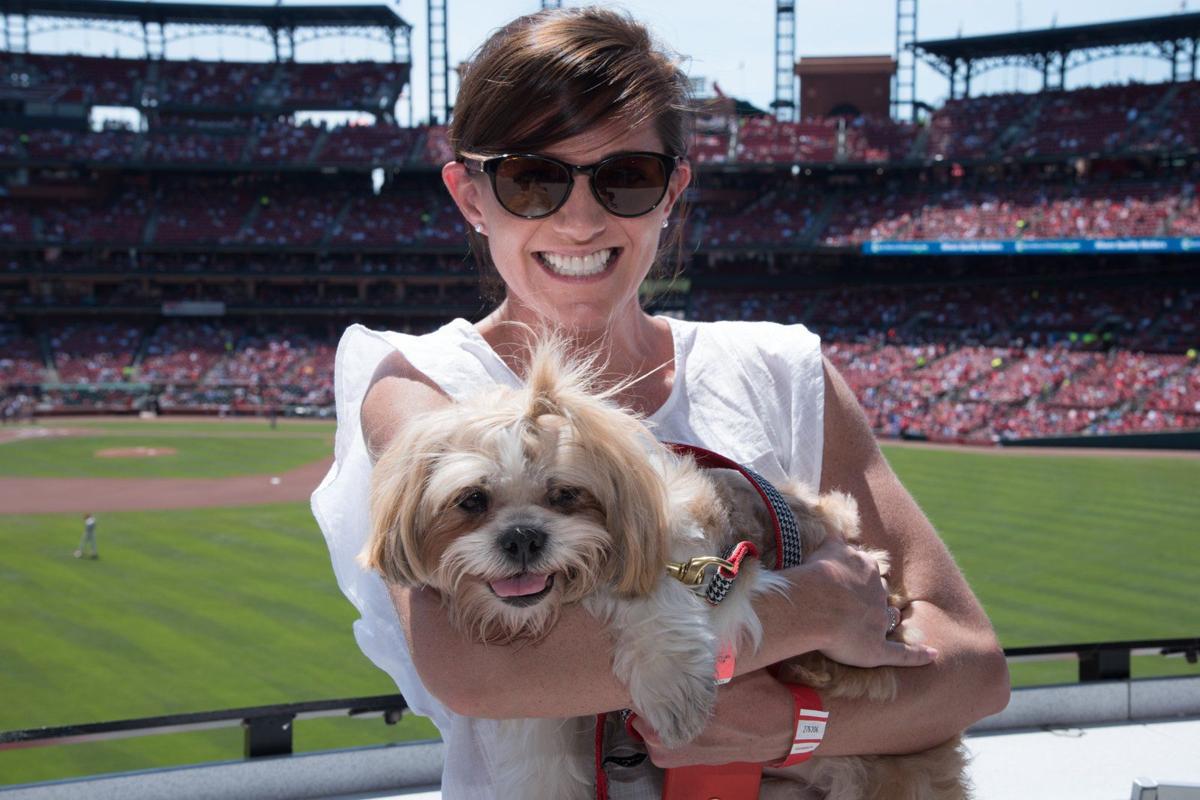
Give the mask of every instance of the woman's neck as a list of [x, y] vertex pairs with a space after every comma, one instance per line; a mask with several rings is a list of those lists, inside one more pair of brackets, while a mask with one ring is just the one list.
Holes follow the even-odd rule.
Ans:
[[671, 330], [665, 321], [651, 317], [634, 303], [615, 315], [605, 325], [592, 328], [556, 326], [553, 321], [529, 313], [506, 300], [475, 327], [502, 360], [519, 376], [525, 376], [532, 344], [547, 331], [563, 337], [570, 354], [592, 359], [601, 369], [600, 382], [609, 385], [633, 379], [638, 381], [618, 394], [624, 405], [646, 414], [652, 413], [666, 400], [674, 375], [674, 348]]

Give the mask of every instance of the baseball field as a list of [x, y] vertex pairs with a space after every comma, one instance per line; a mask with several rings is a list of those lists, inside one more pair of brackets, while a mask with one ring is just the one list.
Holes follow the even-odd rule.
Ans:
[[[332, 448], [332, 423], [281, 421], [274, 430], [264, 421], [63, 420], [0, 431], [0, 730], [387, 693], [395, 686], [359, 653], [350, 629], [355, 613], [336, 588], [323, 540], [308, 508], [307, 497], [325, 472]], [[1006, 646], [1196, 636], [1195, 610], [1200, 603], [1200, 458], [1195, 454], [973, 450], [885, 446], [891, 463], [936, 525], [988, 610]], [[241, 730], [235, 729], [0, 752], [0, 784], [241, 757]], [[377, 719], [301, 721], [296, 730], [297, 751], [433, 737], [429, 722], [410, 717], [392, 728]], [[1014, 665], [1016, 684], [1073, 681], [1072, 661]], [[1200, 672], [1181, 659], [1135, 658], [1135, 676]], [[85, 511], [96, 514], [99, 559], [75, 558]]]

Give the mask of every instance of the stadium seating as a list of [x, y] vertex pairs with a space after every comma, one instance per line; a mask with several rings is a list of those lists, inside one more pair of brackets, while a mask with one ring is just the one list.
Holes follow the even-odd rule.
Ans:
[[1178, 86], [1177, 93], [1172, 99], [1167, 109], [1155, 119], [1154, 123], [1135, 145], [1135, 149], [1146, 151], [1165, 150], [1169, 152], [1193, 150], [1200, 146], [1200, 82], [1190, 81]]
[[177, 321], [162, 323], [147, 339], [143, 350], [144, 354], [138, 369], [138, 380], [143, 382], [188, 383], [199, 383], [223, 357], [233, 350], [234, 344], [242, 335], [240, 327], [219, 326], [207, 321]]
[[838, 124], [836, 120], [815, 119], [798, 123], [777, 122], [772, 117], [756, 117], [748, 119], [740, 126], [735, 152], [738, 161], [759, 163], [832, 162], [837, 155]]
[[928, 154], [948, 160], [961, 159], [965, 160], [985, 157], [997, 143], [998, 138], [1019, 120], [1029, 109], [1030, 97], [1023, 94], [998, 94], [971, 98], [949, 100], [931, 118]]
[[0, 388], [10, 385], [38, 384], [45, 378], [45, 370], [37, 340], [22, 331], [20, 327], [13, 323], [0, 323]]
[[127, 381], [136, 350], [141, 338], [141, 331], [136, 327], [114, 322], [98, 323], [70, 323], [57, 328], [48, 336], [54, 355], [54, 367], [59, 381], [70, 384], [117, 383]]
[[1011, 154], [1027, 157], [1068, 153], [1099, 153], [1128, 149], [1139, 137], [1138, 122], [1154, 110], [1170, 88], [1167, 84], [1144, 85], [1131, 84], [1124, 86], [1110, 86], [1043, 93], [1025, 134], [1014, 141], [1006, 150]]
[[[869, 116], [792, 122], [703, 111], [688, 154], [697, 169], [684, 236], [688, 273], [662, 302], [694, 319], [742, 318], [808, 324], [861, 401], [873, 428], [882, 435], [984, 443], [1035, 436], [1094, 435], [1200, 428], [1200, 371], [1196, 357], [1200, 298], [1179, 264], [1027, 259], [874, 259], [832, 249], [890, 240], [1085, 239], [1200, 236], [1200, 164], [1188, 151], [1200, 146], [1200, 84], [1187, 82], [989, 96], [946, 102], [923, 127]], [[0, 195], [0, 404], [36, 397], [39, 409], [229, 413], [331, 413], [334, 347], [347, 321], [418, 332], [481, 309], [462, 216], [441, 187], [436, 168], [453, 157], [445, 126], [400, 127], [388, 121], [332, 127], [296, 122], [287, 108], [374, 110], [408, 78], [404, 64], [159, 61], [3, 53], [8, 97], [20, 102], [142, 105], [148, 130], [85, 130], [81, 117], [59, 127], [0, 128], [0, 165], [15, 176]], [[187, 301], [212, 317], [175, 317], [163, 305]]]
[[421, 135], [420, 130], [389, 125], [381, 123], [368, 126], [342, 126], [332, 129], [321, 144], [315, 160], [321, 163], [401, 165], [410, 163], [414, 155], [414, 150]]
[[703, 246], [715, 249], [726, 247], [744, 247], [748, 245], [774, 245], [797, 242], [805, 238], [822, 200], [817, 196], [786, 188], [766, 192], [749, 204], [735, 211], [708, 210], [698, 228]]
[[1123, 184], [1090, 184], [968, 189], [950, 188], [937, 192], [904, 193], [897, 188], [881, 196], [853, 195], [831, 218], [823, 233], [823, 242], [831, 246], [844, 246], [866, 241], [921, 240], [1108, 238], [1158, 236], [1185, 232], [1195, 227], [1193, 183], [1130, 182]]
[[234, 181], [231, 187], [229, 180], [193, 178], [186, 181], [173, 182], [159, 188], [155, 201], [157, 219], [153, 241], [160, 244], [225, 244], [233, 242], [246, 221], [253, 205], [262, 196], [255, 193], [256, 187], [244, 181]]

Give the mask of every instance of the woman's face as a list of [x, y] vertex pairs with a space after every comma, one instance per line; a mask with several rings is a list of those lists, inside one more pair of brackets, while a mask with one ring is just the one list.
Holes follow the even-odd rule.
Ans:
[[[581, 331], [601, 331], [619, 315], [637, 308], [637, 289], [653, 264], [664, 222], [690, 179], [690, 167], [682, 161], [672, 175], [665, 198], [652, 212], [637, 218], [621, 218], [607, 212], [593, 196], [586, 175], [576, 174], [574, 186], [564, 206], [546, 218], [531, 221], [514, 215], [500, 207], [486, 175], [468, 173], [461, 163], [448, 164], [443, 170], [444, 180], [470, 225], [482, 224], [496, 268], [506, 285], [506, 301], [512, 317], [531, 323], [542, 321]], [[620, 132], [604, 129], [588, 132], [547, 149], [542, 153], [572, 164], [593, 164], [614, 153], [638, 151], [663, 152], [662, 142], [651, 126]]]

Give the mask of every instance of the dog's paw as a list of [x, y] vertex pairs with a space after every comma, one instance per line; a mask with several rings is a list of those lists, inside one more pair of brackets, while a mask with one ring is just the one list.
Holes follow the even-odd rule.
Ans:
[[635, 708], [657, 733], [664, 746], [670, 749], [682, 746], [696, 738], [707, 724], [716, 701], [717, 688], [711, 670], [704, 674], [681, 672], [676, 672], [668, 684], [646, 685], [632, 692]]

